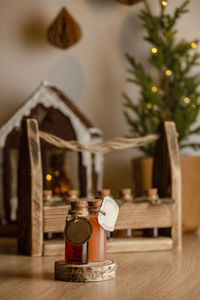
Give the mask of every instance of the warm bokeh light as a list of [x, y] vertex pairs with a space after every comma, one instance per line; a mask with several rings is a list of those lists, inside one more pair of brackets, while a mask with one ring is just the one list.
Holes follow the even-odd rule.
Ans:
[[186, 104], [190, 103], [190, 100], [187, 96], [186, 98], [185, 96], [184, 101]]
[[147, 103], [146, 106], [146, 108], [150, 110], [152, 108], [152, 104], [151, 103]]
[[162, 1], [161, 2], [162, 6], [167, 6], [168, 4], [168, 2], [164, 0]]
[[165, 75], [167, 76], [171, 76], [172, 75], [172, 71], [168, 69], [165, 71]]
[[158, 52], [158, 49], [154, 47], [151, 49], [151, 51], [154, 55], [155, 54]]
[[191, 48], [193, 48], [193, 49], [197, 48], [197, 44], [194, 42], [191, 43]]
[[49, 181], [53, 180], [52, 179], [52, 178], [51, 174], [47, 174], [46, 176], [46, 180]]
[[158, 88], [156, 86], [152, 86], [151, 90], [153, 93], [157, 93], [158, 92]]

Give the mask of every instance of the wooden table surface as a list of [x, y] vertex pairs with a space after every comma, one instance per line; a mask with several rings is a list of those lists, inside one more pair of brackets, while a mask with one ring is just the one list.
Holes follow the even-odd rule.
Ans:
[[178, 251], [114, 254], [109, 254], [108, 258], [113, 259], [117, 262], [118, 268], [115, 280], [93, 283], [69, 283], [54, 280], [54, 262], [59, 257], [45, 257], [33, 258], [16, 254], [16, 242], [12, 239], [0, 238], [0, 299], [3, 300], [7, 299], [11, 300], [18, 299], [36, 300], [43, 299], [47, 300], [74, 299], [96, 299], [110, 300], [139, 299], [160, 299], [165, 300], [172, 299], [193, 300], [200, 299], [200, 237], [193, 234], [184, 235], [183, 242], [183, 251]]

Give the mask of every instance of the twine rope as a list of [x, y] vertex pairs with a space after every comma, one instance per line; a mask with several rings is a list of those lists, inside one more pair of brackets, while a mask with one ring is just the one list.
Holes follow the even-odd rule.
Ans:
[[48, 143], [60, 148], [66, 149], [70, 149], [70, 150], [79, 152], [88, 151], [92, 153], [102, 153], [104, 154], [112, 151], [113, 150], [122, 150], [130, 148], [140, 147], [155, 141], [159, 138], [159, 134], [151, 134], [143, 137], [131, 138], [123, 138], [119, 137], [112, 140], [104, 141], [100, 143], [89, 145], [83, 144], [77, 141], [66, 141], [58, 137], [48, 133], [41, 131], [39, 131], [39, 135], [41, 139], [45, 140]]

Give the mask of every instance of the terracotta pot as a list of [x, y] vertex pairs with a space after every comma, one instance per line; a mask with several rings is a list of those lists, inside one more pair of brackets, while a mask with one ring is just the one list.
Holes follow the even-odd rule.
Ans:
[[[200, 156], [181, 156], [182, 182], [182, 214], [183, 230], [184, 232], [196, 230], [200, 224]], [[138, 196], [144, 195], [145, 190], [151, 187], [152, 177], [152, 171], [153, 159], [150, 157], [141, 158], [133, 159], [133, 180], [135, 191], [135, 195]]]

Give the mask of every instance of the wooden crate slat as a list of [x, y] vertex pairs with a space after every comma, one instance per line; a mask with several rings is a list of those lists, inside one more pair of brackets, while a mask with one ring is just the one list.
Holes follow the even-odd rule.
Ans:
[[43, 187], [42, 180], [42, 167], [40, 143], [38, 131], [38, 124], [36, 120], [32, 119], [28, 119], [23, 122], [23, 131], [20, 150], [18, 177], [18, 229], [18, 249], [20, 253], [27, 254], [33, 256], [41, 256], [43, 247], [43, 202], [42, 191]]
[[[113, 239], [109, 239], [107, 242], [107, 253], [133, 252], [144, 251], [154, 251], [171, 250], [173, 246], [173, 242], [171, 238], [167, 237], [149, 238], [145, 238], [141, 237], [143, 238], [135, 238], [119, 239], [117, 238]], [[65, 247], [64, 240], [50, 240], [48, 241], [44, 241], [44, 251], [43, 255], [48, 256], [64, 256]]]
[[135, 252], [140, 251], [157, 251], [168, 250], [172, 249], [173, 245], [173, 243], [172, 238], [166, 237], [150, 238], [146, 238], [142, 237], [142, 238], [114, 238], [107, 241], [107, 253]]
[[[131, 203], [125, 203], [120, 209], [118, 219], [115, 228], [118, 229], [124, 229], [129, 228], [138, 229], [142, 228], [165, 227], [172, 227], [172, 210], [171, 205], [162, 205], [154, 206], [148, 203], [137, 203], [139, 204]], [[67, 214], [67, 210], [65, 206], [63, 207], [44, 207], [44, 232], [62, 232], [65, 226], [65, 219]]]
[[58, 214], [62, 214], [67, 215], [69, 207], [70, 206], [65, 205], [61, 205], [57, 206], [58, 205], [54, 206], [44, 206], [44, 217], [46, 216]]
[[61, 220], [59, 221], [61, 222], [53, 222], [55, 223], [49, 222], [44, 222], [44, 231], [45, 233], [50, 232], [56, 232], [54, 233], [64, 232], [65, 224], [65, 219]]
[[115, 229], [125, 229], [129, 228], [138, 229], [146, 228], [163, 227], [171, 227], [172, 225], [172, 205], [152, 205], [148, 203], [142, 203], [138, 204], [132, 203], [125, 203], [124, 205], [120, 207], [118, 218], [115, 227]]
[[67, 213], [68, 215], [68, 210], [69, 206], [65, 205], [61, 205], [59, 206], [44, 206], [43, 213], [43, 225], [44, 231], [45, 233], [50, 232], [63, 232], [64, 230], [66, 219]]
[[[180, 164], [178, 144], [175, 125], [173, 122], [165, 122], [159, 127], [160, 138], [156, 143], [156, 149], [154, 158], [153, 183], [153, 187], [157, 187], [160, 197], [169, 197], [174, 199], [175, 203], [171, 205], [152, 205], [148, 203], [126, 203], [120, 207], [119, 214], [116, 224], [115, 229], [126, 229], [161, 228], [172, 227], [172, 238], [167, 237], [151, 238], [113, 239], [108, 241], [107, 252], [123, 252], [144, 251], [167, 250], [174, 248], [181, 248], [181, 185]], [[64, 232], [65, 222], [69, 207], [62, 202], [54, 206], [43, 206], [42, 191], [42, 174], [40, 145], [37, 122], [34, 120], [27, 120], [23, 132], [26, 144], [26, 148], [22, 147], [21, 164], [19, 169], [23, 171], [18, 178], [23, 178], [20, 182], [18, 190], [22, 191], [18, 209], [21, 214], [23, 222], [19, 223], [20, 233], [18, 241], [19, 249], [30, 255], [36, 256], [40, 256], [43, 249], [43, 255], [64, 255], [64, 241], [52, 240], [43, 242], [43, 237], [45, 232]], [[29, 188], [25, 190], [23, 182], [28, 181]], [[28, 163], [24, 163], [26, 155], [28, 159]], [[22, 177], [26, 173], [26, 178]], [[28, 172], [24, 172], [26, 168]]]

